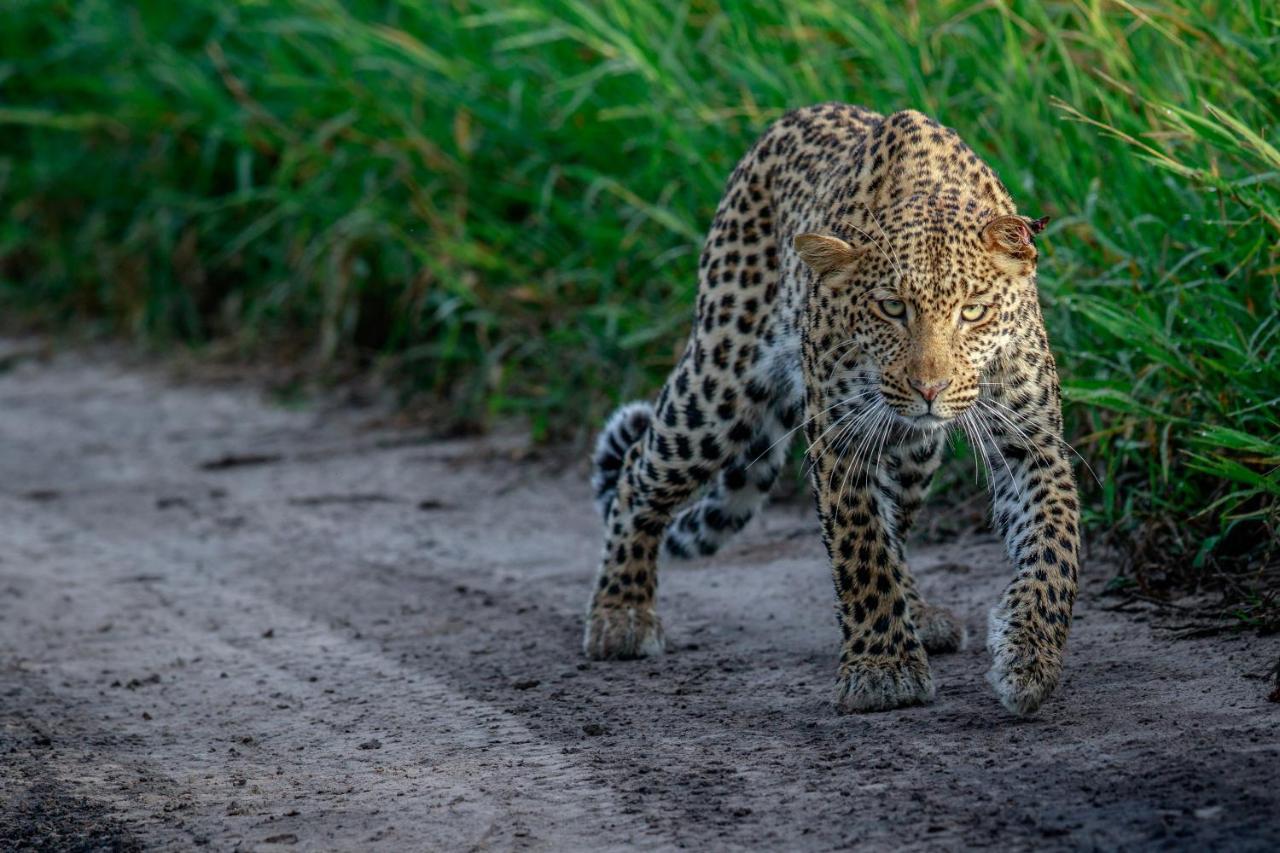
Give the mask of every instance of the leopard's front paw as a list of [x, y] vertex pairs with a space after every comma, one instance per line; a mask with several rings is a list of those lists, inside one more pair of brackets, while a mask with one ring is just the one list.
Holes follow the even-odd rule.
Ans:
[[841, 666], [837, 687], [837, 708], [843, 712], [876, 711], [927, 703], [933, 700], [935, 693], [927, 658], [921, 651], [898, 658], [855, 658]]
[[644, 606], [597, 606], [592, 608], [589, 614], [584, 639], [584, 653], [591, 658], [601, 660], [627, 660], [659, 655], [665, 650], [665, 640], [660, 620], [653, 608]]
[[992, 665], [986, 678], [994, 688], [1002, 704], [1013, 713], [1025, 715], [1036, 711], [1057, 686], [1062, 666], [1062, 652], [1060, 644], [1050, 637], [1050, 633], [1037, 627], [1037, 622], [1013, 614], [1005, 606], [998, 606], [990, 613], [988, 647], [992, 657]]
[[934, 654], [954, 652], [964, 647], [966, 640], [966, 633], [962, 624], [951, 612], [943, 608], [926, 605], [912, 609], [912, 620], [916, 627], [918, 637], [928, 652]]

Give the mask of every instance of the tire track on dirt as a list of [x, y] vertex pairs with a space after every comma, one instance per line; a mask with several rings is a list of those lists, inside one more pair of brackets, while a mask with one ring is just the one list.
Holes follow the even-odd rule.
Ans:
[[[52, 522], [45, 506], [40, 536], [58, 544], [58, 557], [44, 560], [45, 576], [72, 586], [86, 583], [79, 569], [87, 563], [99, 569], [89, 589], [103, 620], [132, 620], [88, 654], [44, 668], [39, 678], [50, 694], [46, 702], [86, 711], [77, 728], [92, 743], [96, 772], [87, 779], [82, 766], [91, 752], [62, 742], [57, 781], [108, 804], [127, 819], [142, 820], [154, 809], [125, 778], [143, 778], [152, 790], [162, 778], [173, 808], [188, 816], [184, 833], [222, 845], [286, 836], [332, 841], [355, 827], [370, 841], [462, 849], [483, 844], [538, 844], [548, 838], [580, 848], [598, 846], [603, 831], [638, 842], [653, 832], [622, 815], [613, 794], [576, 763], [503, 710], [461, 695], [424, 667], [408, 668], [371, 645], [275, 601], [267, 589], [247, 589], [209, 572], [220, 556], [215, 550], [166, 541], [123, 522], [87, 535], [72, 513]], [[98, 672], [127, 659], [139, 685], [93, 697], [64, 686], [101, 683]], [[123, 739], [140, 738], [152, 746], [145, 759], [98, 753]], [[86, 732], [91, 705], [111, 719], [111, 737]], [[338, 818], [327, 819], [315, 801], [337, 809]], [[304, 792], [314, 803], [305, 812], [295, 807]], [[26, 620], [6, 618], [6, 635]], [[289, 762], [289, 772], [275, 773], [275, 762]], [[181, 720], [182, 734], [165, 727]], [[10, 584], [24, 580], [6, 572]]]

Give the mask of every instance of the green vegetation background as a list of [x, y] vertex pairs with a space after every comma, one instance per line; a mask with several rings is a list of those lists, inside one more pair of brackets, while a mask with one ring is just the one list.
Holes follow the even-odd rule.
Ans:
[[1280, 8], [1262, 0], [1003, 2], [564, 0], [299, 0], [295, 2], [10, 0], [0, 14], [0, 303], [5, 313], [55, 324], [89, 321], [159, 345], [231, 340], [249, 354], [300, 343], [315, 370], [334, 360], [372, 359], [471, 418], [524, 413], [539, 432], [596, 423], [616, 400], [651, 393], [676, 355], [690, 318], [698, 247], [728, 173], [756, 135], [789, 107], [841, 99], [886, 112], [915, 106], [953, 127], [1001, 174], [1024, 213], [1054, 217], [1042, 243], [1041, 287], [1076, 445], [1098, 474], [1080, 472], [1094, 524], [1124, 535], [1138, 564], [1162, 571], [1236, 561], [1275, 566], [1280, 482], [1280, 251]]

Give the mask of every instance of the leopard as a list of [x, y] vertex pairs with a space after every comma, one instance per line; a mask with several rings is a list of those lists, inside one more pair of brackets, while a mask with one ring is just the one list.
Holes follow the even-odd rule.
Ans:
[[753, 518], [787, 465], [789, 440], [803, 431], [807, 472], [834, 583], [841, 642], [834, 703], [841, 713], [879, 711], [932, 702], [936, 694], [928, 655], [959, 650], [966, 636], [956, 614], [926, 600], [908, 568], [904, 543], [954, 434], [964, 434], [991, 494], [991, 528], [1003, 541], [1013, 572], [987, 619], [988, 681], [1002, 705], [1017, 716], [1036, 712], [1059, 683], [1077, 589], [1080, 552], [1080, 503], [1062, 420], [1060, 384], [1039, 301], [1037, 240], [1049, 219], [1020, 216], [1005, 185], [956, 131], [913, 109], [882, 115], [857, 105], [830, 102], [789, 111], [771, 124], [732, 170], [698, 260], [698, 289], [691, 334], [655, 401], [627, 402], [610, 415], [594, 446], [591, 480], [606, 539], [587, 610], [583, 649], [594, 660], [624, 660], [659, 655], [667, 644], [656, 606], [659, 559], [710, 556]]

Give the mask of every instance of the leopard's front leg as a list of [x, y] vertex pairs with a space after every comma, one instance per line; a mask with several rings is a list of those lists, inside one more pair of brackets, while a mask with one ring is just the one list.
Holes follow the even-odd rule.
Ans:
[[927, 603], [917, 588], [905, 552], [905, 543], [917, 512], [922, 505], [946, 444], [946, 435], [941, 431], [918, 431], [894, 448], [884, 452], [884, 472], [892, 489], [897, 510], [893, 524], [898, 546], [898, 559], [902, 567], [901, 581], [908, 603], [908, 609], [916, 626], [919, 638], [929, 655], [956, 652], [965, 645], [966, 634], [963, 624], [954, 614], [945, 608]]
[[[883, 443], [893, 440], [892, 415], [878, 410], [861, 413], [839, 406], [823, 414], [824, 403], [811, 402], [810, 431], [811, 475], [838, 600], [838, 616], [843, 638], [837, 689], [837, 706], [844, 711], [873, 711], [924, 703], [933, 700], [934, 692], [928, 659], [911, 615], [904, 578], [905, 568], [892, 521], [896, 511], [892, 496], [883, 483], [877, 464]], [[854, 425], [847, 431], [841, 423]]]
[[985, 415], [988, 451], [992, 455], [994, 516], [1017, 572], [989, 616], [988, 648], [993, 658], [988, 678], [1005, 708], [1024, 715], [1037, 710], [1059, 682], [1077, 587], [1080, 547], [1077, 490], [1061, 432], [1057, 378], [1050, 358], [1029, 382], [1008, 381], [998, 399], [979, 401], [978, 409]]

